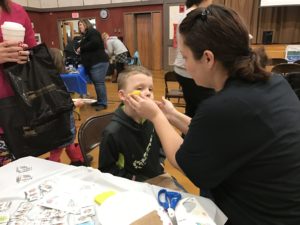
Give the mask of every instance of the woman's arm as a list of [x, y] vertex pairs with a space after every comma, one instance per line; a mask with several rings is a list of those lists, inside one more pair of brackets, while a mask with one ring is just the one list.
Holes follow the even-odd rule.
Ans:
[[191, 118], [180, 112], [176, 110], [176, 109], [171, 102], [167, 100], [163, 97], [162, 102], [157, 102], [157, 103], [160, 108], [164, 113], [171, 124], [174, 126], [184, 134], [186, 134], [189, 128], [189, 125], [191, 121]]

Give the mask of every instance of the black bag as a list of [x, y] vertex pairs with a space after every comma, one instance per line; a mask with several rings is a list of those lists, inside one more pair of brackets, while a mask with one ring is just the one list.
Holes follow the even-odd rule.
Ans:
[[20, 116], [25, 123], [15, 128], [21, 130], [25, 146], [23, 150], [17, 154], [17, 158], [30, 155], [37, 156], [64, 145], [73, 141], [75, 135], [71, 132], [70, 121], [70, 115], [74, 107], [73, 102], [56, 68], [45, 44], [40, 44], [30, 49], [29, 63], [23, 64], [15, 64], [5, 68], [5, 72], [8, 76], [19, 100]]

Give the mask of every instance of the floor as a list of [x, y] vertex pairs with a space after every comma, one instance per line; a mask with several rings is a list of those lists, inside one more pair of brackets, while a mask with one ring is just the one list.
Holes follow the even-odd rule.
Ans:
[[[81, 120], [76, 119], [76, 126], [78, 130], [82, 122], [86, 120], [87, 118], [95, 115], [99, 115], [114, 111], [118, 106], [121, 103], [117, 94], [117, 84], [110, 81], [109, 76], [106, 82], [108, 97], [108, 109], [100, 111], [95, 111], [95, 109], [89, 105], [85, 105], [79, 109], [76, 110], [80, 112]], [[183, 187], [190, 193], [198, 195], [200, 190], [192, 184], [185, 175], [180, 172], [172, 167], [167, 161], [165, 171], [174, 176]], [[163, 71], [153, 71], [154, 85], [154, 91], [155, 99], [159, 100], [164, 94], [164, 88]], [[91, 154], [93, 155], [94, 159], [91, 165], [94, 168], [98, 168], [98, 159], [99, 149], [94, 149]], [[88, 84], [88, 92], [89, 98], [95, 98], [95, 93], [93, 85]], [[64, 152], [61, 158], [62, 162], [67, 164], [71, 162], [70, 161]], [[178, 110], [182, 111], [185, 109], [179, 106]], [[41, 156], [44, 158], [48, 156], [48, 154]], [[77, 98], [76, 93], [72, 98]]]

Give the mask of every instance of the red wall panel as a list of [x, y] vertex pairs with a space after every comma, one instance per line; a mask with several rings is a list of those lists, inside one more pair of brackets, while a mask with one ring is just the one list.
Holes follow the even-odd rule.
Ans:
[[[31, 19], [34, 24], [34, 29], [36, 33], [40, 33], [42, 41], [46, 43], [50, 47], [59, 48], [59, 40], [57, 24], [57, 20], [68, 19], [72, 19], [71, 12], [79, 12], [80, 18], [86, 18], [91, 17], [96, 18], [96, 23], [97, 29], [101, 32], [108, 32], [110, 35], [123, 36], [124, 27], [123, 24], [123, 14], [129, 12], [140, 12], [155, 11], [159, 11], [163, 12], [163, 5], [150, 5], [146, 6], [137, 6], [114, 8], [109, 8], [109, 18], [105, 20], [101, 20], [99, 15], [100, 9], [80, 10], [41, 13], [39, 12], [28, 12]], [[119, 33], [118, 31], [122, 31]], [[117, 30], [117, 32], [114, 31]]]

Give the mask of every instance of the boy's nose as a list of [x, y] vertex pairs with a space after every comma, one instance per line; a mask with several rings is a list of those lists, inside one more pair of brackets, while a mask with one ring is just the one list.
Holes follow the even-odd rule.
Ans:
[[145, 90], [143, 94], [147, 97], [151, 97], [151, 92], [149, 90]]

